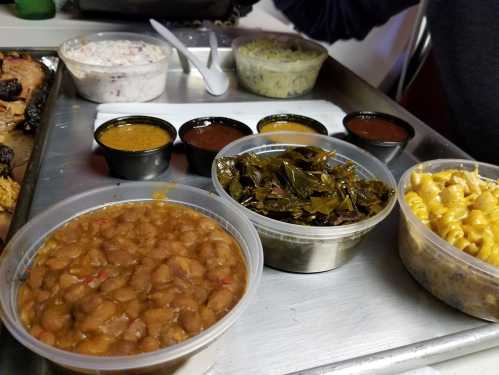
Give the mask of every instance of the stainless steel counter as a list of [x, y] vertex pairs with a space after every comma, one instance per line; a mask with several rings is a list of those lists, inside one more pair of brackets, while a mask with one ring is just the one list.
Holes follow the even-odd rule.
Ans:
[[[499, 344], [499, 331], [495, 326], [469, 317], [441, 303], [417, 285], [401, 265], [397, 250], [398, 209], [392, 215], [367, 236], [357, 257], [341, 268], [325, 273], [304, 275], [287, 273], [265, 268], [257, 297], [243, 317], [228, 333], [225, 347], [210, 374], [282, 374], [307, 370], [312, 374], [341, 373], [388, 373], [452, 357]], [[54, 117], [54, 122], [32, 208], [32, 215], [36, 215], [48, 206], [76, 193], [121, 181], [108, 176], [103, 157], [92, 152], [92, 136], [96, 105], [78, 98], [70, 79], [65, 79]], [[307, 97], [330, 100], [346, 111], [365, 109], [389, 112], [408, 120], [416, 129], [417, 135], [403, 155], [391, 168], [397, 179], [402, 172], [417, 161], [442, 157], [467, 157], [467, 155], [380, 93], [330, 58], [321, 72], [317, 89]], [[213, 97], [206, 93], [200, 75], [193, 73], [184, 75], [177, 61], [172, 65], [165, 94], [156, 101], [168, 102], [258, 101], [264, 99], [239, 89], [233, 72], [229, 92], [221, 97]], [[171, 168], [157, 180], [171, 180], [212, 190], [209, 179], [188, 174], [185, 156], [178, 150], [173, 156]], [[14, 357], [22, 355], [30, 374], [47, 374], [43, 361], [9, 340], [9, 349], [0, 354], [0, 366], [2, 370], [16, 367]], [[432, 341], [414, 344], [478, 327], [486, 328], [455, 337], [450, 341]], [[223, 54], [227, 68], [233, 67], [229, 51], [224, 49]], [[197, 55], [206, 56], [206, 48], [195, 48]], [[25, 373], [7, 370], [6, 374]], [[351, 358], [366, 356], [355, 361]]]

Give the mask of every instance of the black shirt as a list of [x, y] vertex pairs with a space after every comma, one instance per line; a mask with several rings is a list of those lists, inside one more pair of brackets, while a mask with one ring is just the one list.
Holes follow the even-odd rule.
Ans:
[[[459, 138], [460, 146], [477, 159], [499, 164], [499, 0], [430, 0], [427, 11], [427, 17], [432, 39], [432, 46], [450, 109], [454, 128]], [[392, 16], [404, 9], [417, 3], [417, 0], [274, 0], [275, 5], [294, 23], [297, 29], [315, 39], [331, 42], [341, 39], [354, 38], [363, 39], [373, 27], [383, 24]]]

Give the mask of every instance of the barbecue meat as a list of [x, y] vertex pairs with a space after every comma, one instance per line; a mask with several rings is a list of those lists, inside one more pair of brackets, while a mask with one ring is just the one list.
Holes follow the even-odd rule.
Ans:
[[17, 79], [20, 83], [22, 87], [22, 90], [18, 97], [28, 102], [35, 89], [42, 87], [46, 78], [46, 70], [42, 64], [28, 55], [18, 56], [20, 55], [8, 55], [3, 57], [2, 62], [0, 79]]
[[[45, 66], [40, 62], [28, 55], [8, 54], [9, 55], [0, 53], [0, 132], [5, 131], [9, 131], [16, 127], [19, 127], [28, 132], [32, 132], [37, 129], [43, 105], [47, 95], [49, 72]], [[2, 95], [2, 86], [3, 85], [7, 95]], [[22, 87], [19, 91], [19, 85]]]
[[17, 78], [8, 79], [0, 80], [0, 100], [11, 101], [16, 100], [22, 91], [22, 86], [20, 82]]

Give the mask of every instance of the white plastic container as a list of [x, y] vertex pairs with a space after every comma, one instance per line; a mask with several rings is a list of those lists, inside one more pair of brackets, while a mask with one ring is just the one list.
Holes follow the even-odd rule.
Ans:
[[[58, 50], [59, 57], [63, 60], [72, 76], [79, 94], [86, 99], [99, 103], [114, 102], [142, 102], [151, 100], [159, 96], [165, 90], [168, 68], [168, 63], [171, 52], [170, 46], [161, 40], [147, 35], [121, 32], [103, 32], [75, 38], [65, 41]], [[160, 48], [164, 56], [155, 62], [145, 62], [133, 65], [125, 65], [118, 63], [112, 66], [93, 64], [75, 60], [68, 55], [71, 51], [91, 42], [102, 42], [105, 41], [120, 41], [143, 42]]]
[[[321, 67], [328, 55], [327, 50], [318, 44], [300, 37], [287, 34], [269, 33], [262, 33], [255, 36], [242, 36], [233, 41], [232, 46], [236, 64], [237, 73], [239, 80], [244, 87], [257, 94], [269, 97], [286, 98], [300, 96], [309, 92], [314, 86]], [[313, 53], [315, 56], [306, 58], [304, 57], [291, 61], [285, 58], [280, 58], [278, 54], [269, 56], [265, 56], [257, 53], [250, 55], [241, 51], [241, 47], [256, 41], [273, 41], [290, 49], [299, 49]]]
[[[100, 374], [116, 371], [120, 374], [134, 373], [162, 373], [179, 369], [191, 360], [199, 357], [203, 364], [189, 363], [189, 374], [201, 374], [214, 363], [216, 350], [210, 348], [239, 318], [255, 294], [262, 273], [263, 259], [262, 247], [256, 231], [247, 218], [217, 196], [199, 189], [183, 185], [160, 182], [135, 182], [96, 189], [71, 197], [53, 206], [31, 220], [16, 233], [2, 253], [0, 265], [0, 313], [6, 327], [19, 342], [36, 353], [65, 368], [87, 374]], [[17, 313], [17, 298], [20, 279], [32, 262], [39, 247], [48, 234], [76, 216], [110, 204], [151, 200], [154, 192], [165, 193], [169, 201], [179, 203], [201, 212], [213, 218], [239, 242], [247, 265], [247, 288], [241, 299], [228, 314], [215, 324], [198, 335], [178, 344], [152, 352], [128, 356], [103, 357], [78, 354], [61, 350], [38, 341], [25, 330]], [[201, 351], [206, 351], [207, 355], [201, 355]]]
[[411, 174], [416, 170], [431, 173], [451, 169], [463, 169], [471, 171], [478, 167], [480, 176], [492, 180], [499, 179], [499, 167], [495, 165], [468, 160], [452, 159], [441, 159], [428, 161], [417, 165], [406, 171], [399, 181], [399, 204], [401, 210], [399, 232], [399, 251], [402, 261], [409, 272], [425, 289], [436, 297], [453, 307], [475, 317], [496, 322], [499, 322], [499, 269], [456, 248], [423, 224], [414, 214], [404, 199], [404, 194], [409, 187]]
[[[332, 137], [310, 133], [288, 132], [276, 132], [271, 133], [248, 136], [231, 143], [219, 152], [212, 166], [212, 180], [217, 193], [228, 202], [247, 216], [256, 227], [262, 241], [265, 255], [265, 264], [272, 267], [293, 272], [308, 273], [326, 271], [339, 267], [348, 261], [355, 253], [353, 247], [376, 225], [386, 218], [393, 208], [396, 202], [396, 181], [386, 165], [367, 152], [348, 143]], [[236, 201], [224, 190], [217, 177], [216, 159], [226, 156], [230, 156], [253, 152], [260, 155], [280, 153], [291, 147], [314, 146], [324, 149], [336, 151], [336, 158], [330, 162], [337, 163], [344, 163], [351, 159], [356, 166], [358, 175], [365, 179], [378, 179], [395, 191], [384, 209], [374, 216], [354, 224], [326, 227], [297, 225], [283, 222], [263, 216], [243, 206]]]

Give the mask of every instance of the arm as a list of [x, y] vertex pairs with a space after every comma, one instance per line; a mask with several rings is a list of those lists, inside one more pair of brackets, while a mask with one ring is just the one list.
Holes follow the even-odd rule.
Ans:
[[407, 8], [418, 3], [418, 0], [274, 0], [276, 7], [281, 10], [296, 27], [300, 31], [315, 39], [326, 41], [331, 43], [339, 39], [347, 39], [351, 38], [362, 39], [376, 26], [383, 24], [394, 15]]

